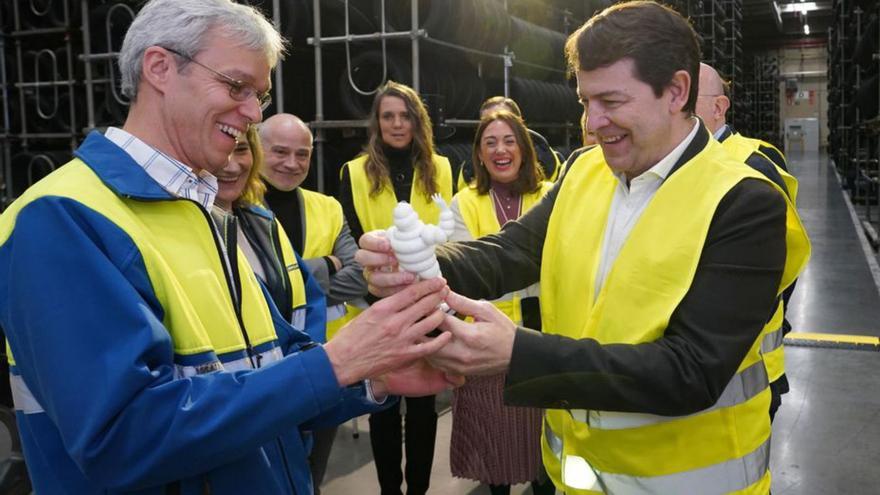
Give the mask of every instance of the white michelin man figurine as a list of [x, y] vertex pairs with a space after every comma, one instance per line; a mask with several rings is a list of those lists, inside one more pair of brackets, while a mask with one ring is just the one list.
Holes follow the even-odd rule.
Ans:
[[446, 242], [454, 228], [454, 218], [452, 212], [440, 194], [435, 194], [431, 197], [441, 210], [438, 226], [423, 223], [411, 205], [406, 202], [399, 202], [393, 212], [393, 226], [386, 230], [386, 234], [401, 268], [417, 275], [423, 280], [440, 276], [440, 271], [435, 252], [436, 245]]

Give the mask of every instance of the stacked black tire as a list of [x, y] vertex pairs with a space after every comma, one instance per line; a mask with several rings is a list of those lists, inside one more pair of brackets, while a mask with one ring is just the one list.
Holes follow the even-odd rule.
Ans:
[[878, 116], [880, 112], [880, 62], [873, 56], [880, 51], [880, 7], [876, 2], [868, 0], [840, 0], [834, 4], [834, 20], [829, 31], [828, 71], [829, 75], [828, 88], [829, 152], [844, 180], [844, 186], [853, 191], [854, 199], [857, 203], [869, 203], [875, 201], [877, 194], [878, 171], [876, 161], [878, 154]]

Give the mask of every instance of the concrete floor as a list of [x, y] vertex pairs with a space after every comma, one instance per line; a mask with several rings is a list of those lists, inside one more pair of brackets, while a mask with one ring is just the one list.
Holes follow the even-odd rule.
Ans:
[[[772, 449], [773, 493], [797, 495], [865, 494], [880, 493], [880, 382], [880, 352], [791, 346], [785, 348], [792, 392], [785, 396], [775, 423]], [[789, 156], [790, 167], [800, 181], [799, 212], [813, 242], [813, 258], [799, 282], [789, 308], [789, 316], [795, 332], [818, 332], [879, 336], [880, 332], [880, 297], [864, 250], [849, 213], [837, 179], [824, 156], [800, 153]], [[359, 421], [360, 438], [353, 439], [351, 422], [340, 428], [322, 491], [326, 495], [377, 494], [378, 490], [370, 447], [368, 425], [365, 418]], [[435, 495], [488, 494], [488, 489], [470, 481], [451, 478], [448, 457], [451, 423], [448, 395], [438, 398], [439, 421], [430, 493]], [[8, 455], [9, 438], [0, 432], [0, 461]], [[515, 495], [532, 492], [526, 485], [518, 485], [510, 492]]]
[[880, 336], [880, 300], [869, 263], [851, 217], [840, 185], [826, 157], [799, 152], [788, 157], [790, 168], [799, 181], [798, 210], [812, 243], [812, 255], [809, 265], [799, 280], [787, 312], [788, 318], [796, 332], [838, 333]]

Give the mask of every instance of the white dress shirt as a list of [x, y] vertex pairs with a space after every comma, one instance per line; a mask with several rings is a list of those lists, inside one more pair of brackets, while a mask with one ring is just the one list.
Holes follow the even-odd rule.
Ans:
[[109, 127], [105, 133], [105, 137], [128, 153], [138, 165], [144, 169], [146, 173], [172, 195], [197, 201], [210, 212], [218, 190], [218, 184], [216, 178], [208, 172], [203, 170], [196, 174], [191, 168], [156, 149], [126, 131], [116, 127]]
[[615, 173], [618, 183], [612, 201], [604, 234], [599, 268], [595, 284], [594, 298], [597, 297], [611, 268], [630, 233], [645, 209], [697, 133], [700, 124], [700, 120], [694, 119], [695, 123], [691, 131], [678, 146], [651, 168], [632, 180], [628, 187], [624, 173]]

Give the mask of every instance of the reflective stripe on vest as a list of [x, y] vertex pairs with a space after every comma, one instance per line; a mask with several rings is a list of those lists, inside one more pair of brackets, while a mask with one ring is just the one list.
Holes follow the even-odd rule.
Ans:
[[222, 363], [223, 370], [231, 372], [255, 369], [252, 363], [259, 363], [260, 368], [281, 360], [284, 356], [279, 347], [273, 347], [254, 356], [253, 360], [249, 357], [244, 357], [227, 362]]
[[332, 339], [341, 328], [350, 321], [362, 311], [345, 303], [341, 303], [333, 306], [328, 306], [327, 311], [327, 319], [326, 338], [328, 342]]
[[768, 354], [783, 346], [784, 338], [782, 327], [765, 335], [762, 340], [761, 349], [763, 353]]
[[[358, 218], [364, 232], [388, 229], [393, 224], [393, 210], [398, 201], [392, 187], [387, 184], [375, 195], [370, 194], [372, 187], [366, 172], [367, 155], [362, 155], [347, 163], [351, 185], [353, 201]], [[416, 170], [413, 179], [409, 201], [424, 223], [437, 225], [439, 219], [440, 209], [422, 189], [420, 183], [420, 172]], [[434, 154], [433, 161], [435, 172], [435, 183], [439, 192], [448, 205], [452, 201], [452, 173], [448, 158]]]
[[784, 321], [784, 303], [780, 300], [772, 318], [764, 328], [762, 332], [761, 348], [760, 348], [763, 359], [767, 368], [768, 376], [771, 383], [779, 379], [785, 372], [785, 359], [783, 347], [784, 341], [784, 335], [782, 329]]
[[769, 439], [752, 452], [742, 457], [706, 467], [680, 473], [650, 477], [632, 476], [601, 472], [592, 467], [585, 458], [572, 454], [564, 454], [563, 440], [552, 429], [547, 421], [544, 421], [543, 439], [553, 456], [552, 461], [560, 466], [560, 476], [563, 489], [587, 490], [596, 493], [631, 494], [643, 493], [648, 494], [683, 493], [682, 487], [693, 488], [699, 487], [700, 494], [723, 494], [745, 489], [757, 483], [767, 476], [769, 468], [770, 444]]
[[670, 421], [674, 421], [745, 403], [765, 390], [769, 384], [767, 372], [763, 362], [758, 361], [739, 372], [735, 374], [713, 406], [691, 415], [679, 416], [663, 416], [641, 413], [575, 410], [570, 411], [574, 420], [588, 425], [593, 428], [604, 430], [615, 430], [641, 427]]
[[[174, 379], [185, 378], [220, 371], [226, 371], [230, 372], [255, 369], [252, 362], [259, 362], [262, 367], [281, 360], [284, 356], [279, 347], [273, 347], [255, 355], [253, 360], [249, 357], [244, 357], [226, 362], [215, 360], [199, 365], [189, 365], [175, 364], [174, 373]], [[44, 413], [43, 408], [36, 399], [20, 375], [10, 374], [10, 382], [15, 409], [25, 414]]]
[[245, 356], [226, 361], [221, 358], [206, 365], [193, 366], [187, 365], [175, 364], [175, 378], [183, 378], [205, 374], [218, 371], [237, 371], [250, 370], [254, 369], [254, 363], [259, 363], [260, 367], [279, 361], [284, 357], [279, 347], [273, 347], [269, 349], [255, 354], [253, 358]]
[[[769, 490], [769, 475], [770, 442], [769, 439], [756, 449], [742, 457], [705, 467], [684, 472], [666, 475], [649, 477], [638, 477], [602, 472], [595, 469], [583, 457], [567, 454], [561, 459], [563, 484], [574, 489], [613, 494], [666, 494], [697, 493], [704, 495], [721, 495], [753, 487], [766, 478]], [[763, 492], [755, 487], [755, 493]]]
[[327, 321], [328, 323], [339, 319], [344, 317], [347, 313], [346, 306], [343, 302], [338, 304], [327, 306]]
[[[541, 268], [543, 331], [577, 339], [591, 338], [602, 344], [637, 344], [662, 339], [672, 315], [691, 285], [716, 207], [731, 189], [745, 179], [769, 181], [753, 169], [730, 158], [717, 142], [709, 140], [704, 149], [666, 179], [629, 235], [598, 294], [594, 290], [605, 227], [617, 182], [600, 153], [583, 153], [568, 171], [559, 191], [547, 228]], [[722, 493], [743, 489], [759, 494], [757, 486], [765, 482], [766, 469], [755, 468], [750, 456], [768, 442], [770, 435], [769, 410], [770, 394], [758, 338], [742, 359], [737, 375], [712, 407], [696, 414], [673, 418], [644, 414], [602, 412], [580, 413], [580, 421], [570, 414], [547, 411], [544, 437], [545, 466], [553, 482], [565, 485], [565, 492], [591, 489], [591, 477], [614, 493], [691, 493], [701, 480], [710, 479]], [[810, 245], [790, 202], [786, 201], [790, 214], [786, 216], [786, 264], [777, 294], [790, 284], [806, 264]], [[562, 444], [561, 458], [552, 453], [558, 449], [557, 438]]]
[[42, 407], [33, 395], [21, 376], [10, 373], [10, 383], [13, 401], [15, 409], [25, 414], [32, 414], [45, 412]]

